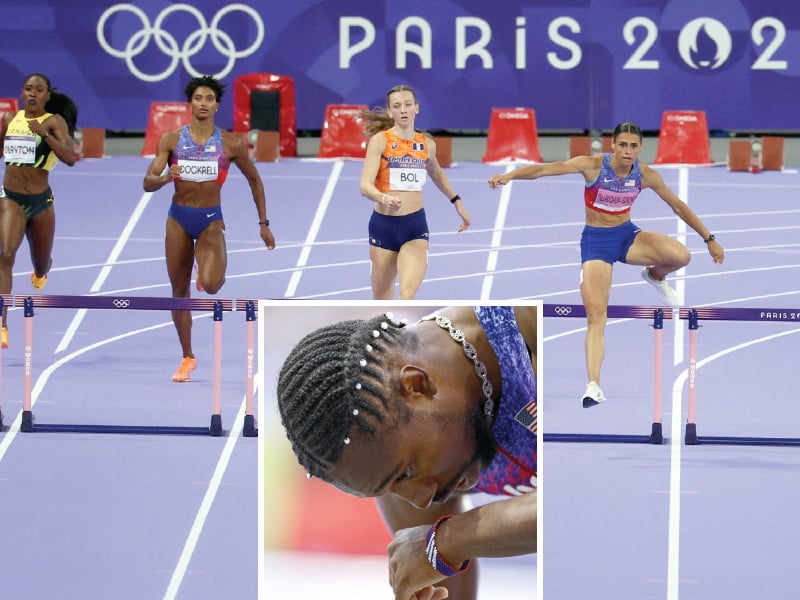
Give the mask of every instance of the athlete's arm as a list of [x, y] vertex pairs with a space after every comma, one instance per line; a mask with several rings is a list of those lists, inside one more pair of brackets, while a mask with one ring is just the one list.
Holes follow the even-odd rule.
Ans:
[[[548, 163], [534, 164], [518, 168], [508, 173], [491, 176], [489, 180], [489, 185], [493, 189], [506, 184], [515, 179], [535, 179], [547, 176], [553, 176], [574, 173], [582, 173], [587, 180], [595, 178], [599, 168], [599, 157], [579, 156], [568, 160]], [[594, 176], [589, 176], [593, 171]]]
[[386, 137], [381, 133], [377, 133], [371, 137], [368, 143], [360, 181], [360, 192], [362, 196], [379, 204], [383, 205], [390, 210], [397, 211], [401, 206], [401, 202], [399, 197], [394, 194], [381, 193], [375, 185], [375, 181], [377, 177], [380, 166], [381, 157], [386, 145]]
[[275, 240], [269, 226], [265, 224], [268, 220], [266, 209], [265, 191], [260, 174], [254, 164], [250, 159], [248, 148], [242, 139], [227, 132], [223, 132], [226, 153], [230, 161], [235, 164], [247, 180], [250, 186], [254, 202], [257, 209], [260, 235], [267, 248], [271, 250], [275, 248]]
[[[477, 582], [478, 570], [474, 565], [467, 572], [444, 580], [443, 576], [433, 569], [426, 559], [424, 537], [429, 527], [444, 515], [462, 513], [466, 508], [466, 503], [462, 495], [454, 495], [452, 499], [442, 504], [433, 504], [427, 509], [419, 509], [398, 496], [389, 494], [375, 498], [385, 522], [393, 534], [413, 528], [422, 530], [423, 540], [421, 546], [413, 542], [408, 546], [396, 538], [389, 547], [390, 561], [396, 562], [398, 568], [391, 567], [390, 583], [395, 590], [396, 598], [402, 598], [397, 594], [401, 586], [406, 594], [403, 600], [417, 600], [412, 594], [430, 585], [447, 588], [450, 597], [466, 600], [475, 600], [477, 596]], [[403, 558], [404, 551], [408, 551], [410, 555], [409, 559]]]
[[[440, 524], [436, 533], [436, 547], [442, 559], [457, 568], [467, 560], [482, 557], [507, 557], [537, 552], [537, 509], [536, 492], [504, 500], [496, 501], [454, 516]], [[429, 524], [400, 530], [389, 547], [391, 580], [397, 600], [408, 600], [412, 591], [435, 582], [440, 575], [429, 565], [426, 554], [426, 536]], [[448, 578], [442, 583], [447, 586], [455, 578]], [[471, 568], [456, 578], [462, 577], [470, 572]], [[452, 597], [463, 598], [459, 593]]]
[[65, 120], [61, 115], [54, 114], [42, 123], [35, 119], [28, 120], [28, 125], [32, 132], [46, 139], [47, 144], [61, 162], [69, 166], [74, 166], [77, 160], [74, 143], [71, 137]]
[[[642, 165], [642, 187], [651, 189], [672, 209], [675, 214], [700, 235], [703, 240], [707, 240], [711, 233], [694, 211], [673, 192], [657, 171], [646, 165]], [[722, 263], [724, 259], [724, 251], [720, 244], [714, 240], [708, 244], [709, 251], [715, 263]]]
[[[427, 141], [429, 149], [426, 170], [431, 179], [439, 190], [450, 200], [456, 196], [456, 192], [450, 183], [448, 178], [438, 161], [436, 154], [436, 146], [435, 141], [431, 138], [427, 138]], [[462, 219], [462, 222], [458, 230], [460, 232], [465, 231], [471, 224], [471, 217], [460, 198], [453, 203], [457, 212]]]
[[178, 165], [173, 165], [165, 172], [170, 157], [172, 152], [175, 148], [178, 138], [179, 130], [174, 130], [163, 134], [159, 139], [155, 156], [147, 170], [143, 183], [144, 190], [148, 192], [155, 192], [168, 183], [180, 176], [180, 169]]

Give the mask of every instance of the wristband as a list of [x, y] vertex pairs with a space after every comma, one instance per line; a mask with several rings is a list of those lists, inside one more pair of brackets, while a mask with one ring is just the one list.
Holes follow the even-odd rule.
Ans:
[[708, 238], [703, 240], [706, 244], [708, 244], [712, 241], [715, 241], [715, 236], [714, 234], [710, 234]]
[[449, 202], [454, 203], [462, 198], [457, 194], [451, 198]]
[[258, 225], [262, 225], [269, 226], [270, 224], [270, 223], [268, 219], [265, 220], [257, 222], [260, 224]]
[[450, 577], [464, 572], [470, 567], [471, 559], [464, 561], [459, 568], [455, 568], [445, 561], [439, 553], [436, 544], [436, 534], [438, 526], [445, 521], [453, 516], [451, 515], [444, 515], [437, 520], [431, 527], [426, 535], [426, 550], [427, 560], [435, 570], [446, 577]]

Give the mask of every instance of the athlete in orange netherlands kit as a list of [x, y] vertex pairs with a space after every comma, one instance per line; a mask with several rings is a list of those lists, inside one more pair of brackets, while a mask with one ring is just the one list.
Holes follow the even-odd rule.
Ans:
[[360, 185], [361, 194], [376, 204], [369, 223], [369, 234], [372, 290], [374, 299], [394, 299], [395, 283], [399, 277], [399, 299], [414, 299], [426, 273], [429, 233], [422, 198], [422, 189], [429, 176], [440, 191], [452, 202], [462, 222], [458, 231], [463, 232], [471, 225], [471, 218], [460, 197], [455, 192], [436, 158], [436, 146], [434, 140], [423, 133], [415, 130], [414, 124], [419, 108], [413, 88], [400, 84], [387, 92], [387, 109], [363, 112], [359, 115], [367, 122], [365, 131], [370, 137], [363, 167]]

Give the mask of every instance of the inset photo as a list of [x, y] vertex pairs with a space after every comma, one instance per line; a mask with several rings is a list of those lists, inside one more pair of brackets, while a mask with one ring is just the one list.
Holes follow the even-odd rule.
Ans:
[[538, 598], [537, 408], [540, 387], [541, 303], [530, 301], [517, 304], [326, 302], [272, 300], [259, 302], [259, 516], [260, 546], [259, 597], [345, 598], [356, 600], [461, 598]]

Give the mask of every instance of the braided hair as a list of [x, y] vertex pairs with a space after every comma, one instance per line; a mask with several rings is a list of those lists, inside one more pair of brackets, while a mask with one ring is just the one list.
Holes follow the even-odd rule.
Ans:
[[52, 87], [49, 77], [41, 73], [32, 73], [25, 78], [26, 83], [31, 77], [40, 77], [46, 84], [51, 97], [45, 105], [45, 111], [51, 113], [61, 115], [66, 122], [70, 136], [74, 136], [77, 123], [78, 113], [78, 108], [72, 99], [68, 96], [55, 90], [57, 89]]
[[338, 461], [344, 445], [350, 443], [350, 429], [373, 438], [383, 429], [406, 421], [409, 413], [405, 405], [393, 391], [398, 383], [388, 367], [397, 351], [415, 348], [417, 337], [401, 323], [394, 323], [388, 314], [366, 320], [346, 320], [323, 327], [307, 335], [295, 346], [282, 366], [278, 380], [278, 403], [282, 421], [296, 456], [309, 475], [328, 481], [327, 469]]
[[[381, 131], [387, 130], [393, 127], [395, 124], [394, 118], [384, 109], [378, 107], [373, 110], [361, 111], [358, 117], [366, 122], [365, 129], [365, 136], [370, 137]], [[386, 94], [386, 105], [389, 106], [389, 99], [392, 94], [403, 91], [410, 91], [416, 102], [416, 95], [412, 87], [404, 84], [393, 86]]]

